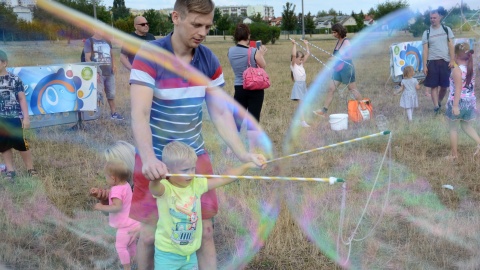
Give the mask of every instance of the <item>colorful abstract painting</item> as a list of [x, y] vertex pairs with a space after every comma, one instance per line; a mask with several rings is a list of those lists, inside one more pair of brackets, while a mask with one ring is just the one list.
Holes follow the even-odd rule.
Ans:
[[38, 66], [32, 67], [16, 67], [8, 68], [8, 71], [20, 77], [24, 84], [26, 97], [30, 115], [39, 115], [55, 113], [78, 111], [97, 111], [97, 71], [95, 66], [83, 64], [66, 64], [64, 65]]

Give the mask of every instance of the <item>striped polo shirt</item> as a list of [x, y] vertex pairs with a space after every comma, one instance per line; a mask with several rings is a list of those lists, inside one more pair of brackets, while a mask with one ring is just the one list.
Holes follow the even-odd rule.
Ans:
[[[206, 91], [206, 86], [187, 81], [180, 76], [166, 69], [162, 66], [163, 56], [158, 54], [148, 59], [137, 53], [133, 63], [130, 78], [130, 83], [147, 86], [153, 89], [153, 95], [152, 106], [150, 116], [150, 125], [152, 133], [153, 148], [157, 158], [161, 159], [163, 149], [165, 145], [172, 141], [181, 141], [192, 147], [198, 155], [205, 154], [204, 141], [201, 133], [202, 129], [202, 105], [205, 99]], [[194, 50], [194, 54], [190, 64], [205, 75], [212, 80], [210, 86], [215, 86], [222, 87], [225, 83], [221, 66], [219, 60], [207, 47], [201, 45]], [[152, 45], [158, 46], [174, 54], [171, 42], [171, 34], [163, 38], [149, 43]], [[139, 50], [148, 50], [145, 46]], [[136, 95], [132, 91], [131, 95]]]

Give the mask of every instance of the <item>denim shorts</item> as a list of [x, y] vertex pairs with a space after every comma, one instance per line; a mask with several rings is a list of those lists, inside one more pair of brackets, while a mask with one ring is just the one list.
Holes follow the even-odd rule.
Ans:
[[476, 117], [476, 101], [475, 99], [467, 100], [460, 99], [459, 104], [460, 115], [454, 115], [452, 111], [453, 105], [453, 100], [448, 100], [446, 106], [446, 110], [445, 115], [448, 119], [453, 121], [458, 120], [467, 121], [474, 120]]
[[355, 82], [356, 78], [355, 77], [355, 69], [351, 63], [350, 65], [345, 63], [343, 67], [340, 71], [334, 71], [332, 77], [332, 78], [334, 81], [338, 81], [346, 85]]
[[115, 92], [116, 94], [115, 87], [115, 77], [113, 74], [108, 76], [98, 75], [99, 77], [97, 88], [98, 89], [104, 88], [103, 89], [104, 91], [108, 100], [112, 100], [115, 99]]

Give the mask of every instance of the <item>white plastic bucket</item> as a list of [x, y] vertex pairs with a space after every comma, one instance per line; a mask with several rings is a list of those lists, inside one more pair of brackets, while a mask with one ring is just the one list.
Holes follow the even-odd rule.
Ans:
[[348, 128], [348, 114], [331, 114], [329, 117], [329, 122], [331, 126], [331, 129], [336, 131], [341, 130], [347, 130]]

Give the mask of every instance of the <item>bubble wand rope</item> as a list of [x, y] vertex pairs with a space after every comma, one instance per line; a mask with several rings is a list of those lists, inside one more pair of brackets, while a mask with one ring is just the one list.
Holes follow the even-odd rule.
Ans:
[[388, 131], [384, 131], [377, 133], [349, 140], [321, 147], [312, 149], [306, 151], [300, 152], [293, 154], [277, 158], [266, 161], [265, 164], [284, 159], [294, 157], [313, 152], [342, 145], [371, 138], [383, 135], [387, 135], [391, 132], [387, 130]]
[[224, 175], [214, 175], [194, 174], [166, 174], [166, 176], [173, 176], [190, 177], [194, 177], [217, 178], [221, 178], [240, 179], [263, 180], [277, 180], [298, 181], [302, 181], [323, 182], [327, 183], [332, 184], [340, 182], [345, 182], [344, 179], [339, 178], [335, 177], [323, 178], [316, 178], [294, 177], [271, 176], [246, 176]]
[[[335, 58], [339, 61], [341, 61], [351, 66], [351, 64], [350, 63], [335, 55], [334, 55], [331, 53], [321, 48], [310, 42], [308, 43], [313, 46], [315, 48]], [[301, 39], [300, 39], [300, 40], [304, 41]]]
[[[330, 68], [328, 65], [323, 62], [310, 52], [310, 56], [311, 56], [315, 59], [320, 63], [324, 65], [325, 67]], [[300, 47], [305, 51], [307, 51], [305, 47], [304, 47], [300, 44], [298, 42], [294, 41], [295, 44], [299, 46]], [[293, 41], [293, 40], [294, 39], [290, 38], [291, 41]]]

